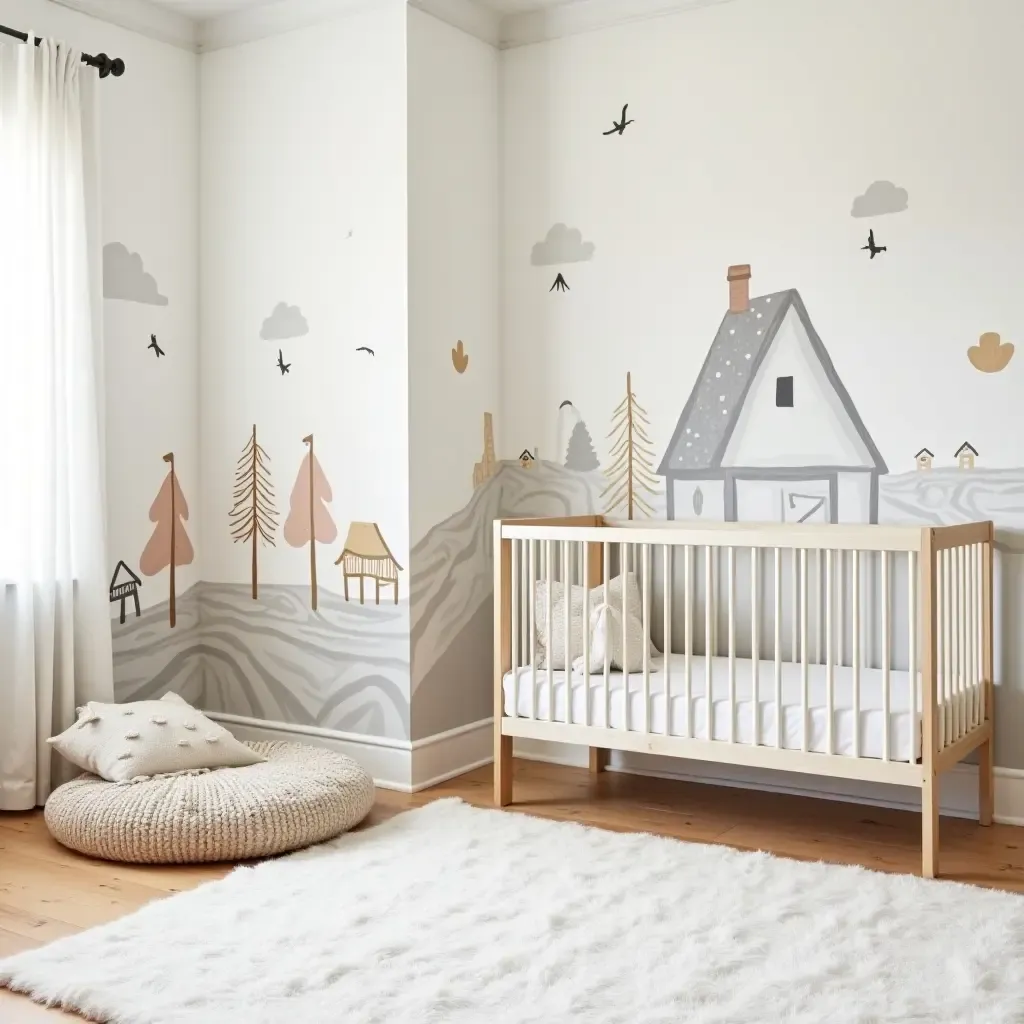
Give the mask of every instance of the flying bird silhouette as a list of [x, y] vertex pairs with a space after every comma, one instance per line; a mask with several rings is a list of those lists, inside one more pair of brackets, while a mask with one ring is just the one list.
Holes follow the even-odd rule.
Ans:
[[284, 363], [282, 350], [279, 349], [279, 356], [277, 364], [282, 376], [290, 372], [291, 363]]
[[151, 340], [147, 348], [155, 351], [157, 358], [163, 357], [166, 353], [160, 347], [157, 341], [155, 334], [151, 334]]
[[860, 249], [870, 251], [870, 258], [873, 259], [878, 253], [887, 251], [887, 246], [876, 246], [874, 237], [873, 230], [872, 228], [869, 232], [868, 244]]
[[553, 284], [549, 290], [549, 292], [556, 290], [563, 292], [570, 290], [570, 289], [562, 274], [559, 272]]
[[361, 346], [356, 349], [357, 352], [365, 352], [371, 355], [371, 356], [375, 356], [375, 351], [367, 346]]
[[628, 104], [625, 104], [622, 109], [621, 120], [617, 121], [613, 120], [613, 128], [602, 133], [605, 137], [615, 134], [623, 135], [626, 127], [630, 124], [634, 123], [633, 119], [626, 119]]

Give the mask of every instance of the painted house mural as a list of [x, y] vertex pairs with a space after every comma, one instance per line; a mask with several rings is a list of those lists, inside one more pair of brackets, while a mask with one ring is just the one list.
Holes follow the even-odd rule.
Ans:
[[796, 289], [750, 298], [750, 266], [739, 265], [728, 268], [729, 305], [696, 383], [683, 410], [657, 473], [667, 479], [667, 518], [691, 518], [695, 515], [732, 521], [837, 522], [878, 521], [878, 478], [889, 470], [844, 387]]

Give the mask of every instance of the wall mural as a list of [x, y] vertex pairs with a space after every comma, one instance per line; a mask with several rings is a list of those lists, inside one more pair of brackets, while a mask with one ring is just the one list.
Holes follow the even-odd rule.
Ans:
[[871, 217], [901, 212], [908, 208], [909, 195], [907, 190], [885, 180], [880, 180], [872, 183], [863, 194], [856, 197], [853, 201], [850, 215], [856, 218]]
[[123, 243], [113, 242], [103, 246], [103, 292], [104, 298], [126, 301], [149, 305], [165, 306], [169, 305], [169, 298], [160, 294], [156, 279], [145, 271], [142, 257], [137, 253], [130, 252]]
[[[802, 521], [808, 504], [826, 498], [813, 517], [828, 522], [845, 521], [878, 522], [878, 480], [889, 470], [843, 385], [796, 289], [749, 298], [750, 266], [738, 265], [728, 268], [729, 305], [657, 472], [666, 479], [667, 518], [685, 517], [696, 486], [702, 490], [702, 509], [710, 519]], [[799, 373], [774, 374], [774, 368], [798, 368]]]
[[284, 363], [283, 350], [279, 348], [277, 366], [282, 376], [289, 373], [291, 368], [292, 363]]
[[558, 291], [563, 293], [571, 290], [564, 277], [560, 271], [556, 277], [555, 281], [549, 289], [549, 292]]
[[1008, 342], [1002, 342], [1000, 334], [993, 332], [986, 332], [980, 336], [978, 344], [968, 348], [968, 357], [972, 365], [978, 370], [985, 373], [998, 373], [1006, 368], [1014, 354], [1015, 349], [1013, 344]]
[[156, 527], [140, 558], [140, 569], [145, 576], [155, 576], [165, 568], [169, 569], [168, 621], [171, 628], [176, 627], [176, 567], [191, 564], [194, 558], [194, 550], [183, 523], [189, 518], [188, 505], [177, 479], [173, 453], [167, 453], [162, 460], [169, 464], [169, 471], [150, 509], [149, 517]]
[[622, 109], [621, 118], [617, 121], [613, 119], [613, 127], [602, 133], [604, 136], [619, 135], [623, 135], [626, 127], [635, 121], [632, 119], [627, 120], [627, 116], [628, 104], [625, 104]]
[[484, 412], [483, 439], [483, 453], [481, 461], [474, 465], [473, 476], [473, 486], [475, 491], [494, 476], [498, 464], [496, 459], [495, 452], [493, 426], [493, 418], [491, 412]]
[[134, 600], [135, 618], [141, 617], [140, 604], [138, 593], [138, 589], [142, 584], [141, 580], [127, 565], [123, 560], [119, 560], [114, 570], [109, 589], [109, 599], [111, 604], [120, 602], [120, 616], [119, 621], [122, 626], [125, 622], [126, 614], [126, 601], [130, 598]]
[[314, 438], [311, 434], [302, 439], [309, 449], [301, 464], [290, 498], [290, 510], [284, 525], [284, 538], [291, 547], [299, 548], [308, 545], [310, 549], [310, 602], [313, 612], [318, 610], [318, 597], [316, 551], [316, 543], [330, 544], [337, 539], [337, 528], [326, 506], [333, 500], [332, 488], [314, 452]]
[[451, 355], [454, 368], [459, 375], [464, 374], [468, 368], [469, 364], [469, 356], [465, 351], [463, 342], [459, 340], [456, 347], [452, 349]]
[[154, 351], [157, 358], [158, 359], [166, 355], [165, 351], [159, 345], [155, 334], [150, 334], [150, 342], [146, 349]]
[[251, 545], [251, 593], [253, 601], [258, 599], [258, 551], [260, 546], [276, 546], [275, 535], [278, 523], [269, 457], [257, 440], [256, 424], [237, 463], [233, 494], [234, 505], [229, 513], [230, 529], [233, 543], [247, 543]]
[[627, 519], [632, 520], [638, 512], [650, 517], [655, 513], [646, 497], [657, 493], [657, 482], [654, 475], [652, 460], [656, 457], [648, 433], [650, 428], [646, 411], [637, 401], [631, 385], [631, 373], [626, 374], [626, 396], [615, 410], [612, 417], [610, 464], [605, 474], [610, 481], [600, 497], [607, 502], [605, 510], [609, 515], [620, 509], [625, 511]]
[[362, 352], [367, 354], [371, 356], [371, 357], [375, 357], [375, 350], [369, 347], [365, 346], [361, 346], [356, 349], [357, 352]]
[[[283, 341], [306, 336], [309, 332], [309, 326], [299, 307], [289, 305], [285, 302], [280, 302], [275, 307], [270, 316], [264, 320], [260, 333], [261, 340]], [[282, 377], [290, 372], [292, 362], [286, 363], [280, 347], [278, 353], [277, 367]]]

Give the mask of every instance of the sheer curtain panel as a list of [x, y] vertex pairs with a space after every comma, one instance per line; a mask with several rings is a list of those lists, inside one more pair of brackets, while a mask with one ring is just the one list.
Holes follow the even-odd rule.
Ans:
[[52, 787], [70, 774], [45, 741], [75, 721], [75, 707], [90, 699], [112, 700], [112, 656], [105, 568], [101, 366], [95, 206], [93, 82], [78, 52], [46, 39], [38, 46], [0, 43], [0, 358], [0, 810], [27, 809], [44, 802]]

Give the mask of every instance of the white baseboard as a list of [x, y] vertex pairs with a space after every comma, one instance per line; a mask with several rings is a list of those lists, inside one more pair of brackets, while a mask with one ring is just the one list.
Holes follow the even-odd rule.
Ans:
[[208, 717], [227, 726], [232, 734], [242, 741], [299, 741], [347, 755], [368, 771], [378, 787], [403, 792], [411, 792], [412, 745], [410, 741], [347, 733], [310, 726], [268, 721], [223, 713], [206, 711]]
[[414, 741], [349, 733], [313, 726], [267, 721], [225, 713], [206, 711], [207, 717], [225, 724], [238, 739], [250, 741], [296, 740], [339, 752], [353, 758], [370, 773], [378, 787], [408, 793], [420, 791], [491, 762], [493, 758], [492, 719], [486, 719]]
[[[696, 761], [657, 757], [626, 752], [612, 752], [609, 770], [626, 773], [739, 788], [783, 793], [902, 809], [920, 810], [920, 792], [911, 788]], [[961, 764], [942, 776], [940, 799], [942, 815], [971, 818], [977, 817], [977, 768], [970, 764]], [[1004, 824], [1024, 826], [1024, 770], [996, 767], [995, 772], [995, 821]], [[587, 747], [517, 738], [515, 742], [515, 756], [525, 759], [586, 768], [589, 758]]]

